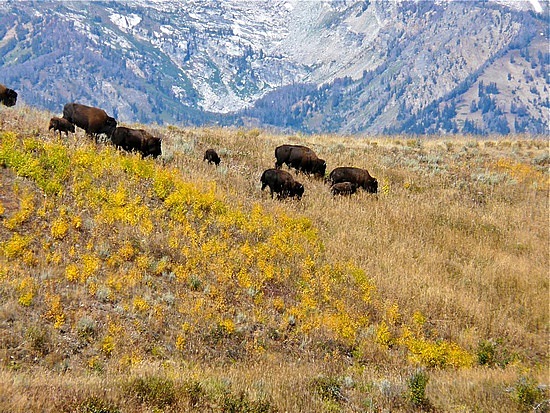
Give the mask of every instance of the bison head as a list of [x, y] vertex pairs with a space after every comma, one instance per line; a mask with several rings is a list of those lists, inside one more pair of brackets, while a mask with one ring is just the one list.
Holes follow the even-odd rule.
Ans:
[[153, 157], [154, 158], [156, 158], [162, 154], [161, 145], [161, 139], [157, 137], [150, 136], [147, 141], [147, 154], [144, 154], [144, 156], [148, 156], [149, 155]]
[[5, 93], [2, 97], [2, 98], [1, 102], [6, 106], [10, 107], [15, 105], [16, 103], [18, 94], [14, 90], [7, 88], [6, 89]]
[[313, 167], [313, 174], [321, 178], [325, 176], [326, 170], [326, 161], [323, 159], [319, 158], [315, 160]]
[[296, 181], [294, 182], [293, 182], [290, 195], [293, 197], [294, 196], [296, 196], [300, 200], [304, 192], [304, 186], [300, 183]]
[[372, 178], [365, 184], [364, 188], [367, 192], [372, 193], [377, 193], [378, 191], [378, 183], [377, 179], [373, 178]]
[[114, 132], [117, 126], [117, 120], [112, 117], [107, 116], [107, 118], [105, 122], [104, 133], [110, 138]]
[[53, 128], [57, 128], [58, 122], [58, 120], [54, 118], [53, 118], [51, 119], [50, 120], [48, 130], [51, 130]]

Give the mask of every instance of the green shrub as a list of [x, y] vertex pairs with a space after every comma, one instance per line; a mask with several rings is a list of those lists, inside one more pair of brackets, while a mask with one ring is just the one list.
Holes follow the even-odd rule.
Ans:
[[408, 398], [414, 405], [419, 407], [428, 405], [429, 403], [426, 397], [425, 392], [426, 386], [428, 382], [428, 376], [424, 370], [416, 370], [407, 381], [408, 391]]
[[[537, 382], [531, 377], [522, 376], [517, 380], [512, 389], [511, 396], [519, 404], [521, 411], [528, 411], [540, 405], [541, 406], [546, 396], [543, 388], [538, 386]], [[540, 408], [536, 411], [541, 411]]]
[[484, 365], [490, 367], [496, 367], [494, 366], [504, 367], [510, 362], [512, 358], [508, 352], [499, 345], [501, 344], [499, 341], [495, 342], [491, 340], [482, 340], [479, 344], [476, 352], [477, 362], [480, 365]]
[[341, 383], [339, 379], [332, 377], [327, 377], [324, 376], [313, 379], [312, 384], [314, 391], [325, 401], [335, 401], [339, 402], [345, 399], [342, 393]]
[[139, 402], [144, 403], [162, 408], [175, 403], [176, 401], [176, 391], [174, 383], [171, 379], [157, 376], [151, 376], [147, 377], [141, 377], [133, 379], [125, 385], [125, 390], [127, 394], [136, 398]]

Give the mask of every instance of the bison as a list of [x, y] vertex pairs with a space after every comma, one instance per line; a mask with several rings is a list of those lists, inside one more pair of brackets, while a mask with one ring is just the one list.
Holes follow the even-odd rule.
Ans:
[[273, 198], [273, 192], [277, 193], [277, 198], [282, 199], [295, 196], [300, 200], [304, 192], [304, 186], [300, 183], [294, 180], [294, 179], [290, 173], [278, 169], [272, 168], [264, 171], [260, 179], [262, 185], [261, 190], [263, 191], [267, 185], [270, 189], [271, 198]]
[[133, 151], [137, 151], [141, 153], [142, 157], [152, 156], [153, 158], [157, 158], [161, 153], [161, 139], [153, 136], [148, 132], [142, 129], [133, 129], [125, 127], [116, 127], [110, 137], [112, 143], [116, 146], [130, 152]]
[[290, 165], [298, 171], [302, 172], [307, 175], [312, 174], [317, 177], [321, 178], [325, 176], [326, 168], [326, 164], [325, 160], [317, 157], [313, 152], [309, 153], [305, 153], [301, 156], [297, 156], [296, 151], [291, 152]]
[[305, 146], [299, 145], [292, 145], [286, 144], [277, 147], [275, 150], [275, 155], [276, 159], [275, 168], [278, 169], [284, 164], [305, 174], [314, 174], [315, 176], [322, 177], [325, 175], [326, 167], [326, 162], [318, 157], [313, 150]]
[[101, 109], [76, 103], [67, 103], [63, 109], [63, 118], [67, 119], [69, 122], [85, 130], [86, 134], [93, 136], [97, 139], [99, 134], [105, 134], [109, 137], [113, 132], [117, 125], [117, 121], [113, 118], [107, 115], [105, 111]]
[[18, 93], [13, 90], [1, 84], [0, 85], [0, 102], [6, 106], [9, 107], [13, 106], [16, 104]]
[[353, 183], [370, 193], [376, 193], [378, 190], [378, 181], [370, 175], [368, 171], [364, 169], [352, 167], [337, 167], [329, 175], [328, 179], [331, 183], [331, 186], [343, 182], [348, 182]]
[[203, 160], [207, 160], [209, 165], [210, 164], [213, 162], [217, 167], [221, 161], [221, 160], [218, 155], [214, 149], [209, 149], [207, 150], [206, 151]]
[[57, 117], [51, 117], [48, 129], [49, 130], [53, 129], [55, 134], [56, 131], [59, 131], [59, 135], [61, 138], [61, 133], [64, 131], [67, 137], [69, 132], [75, 133], [75, 126], [66, 119]]
[[331, 186], [331, 191], [333, 196], [340, 195], [351, 195], [355, 193], [356, 193], [357, 188], [357, 184], [346, 181], [347, 182], [340, 182], [335, 184]]

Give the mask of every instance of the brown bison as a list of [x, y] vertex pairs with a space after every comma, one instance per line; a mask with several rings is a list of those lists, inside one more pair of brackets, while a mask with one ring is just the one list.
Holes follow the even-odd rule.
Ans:
[[357, 189], [357, 185], [358, 184], [349, 182], [345, 181], [347, 182], [340, 182], [335, 184], [331, 186], [331, 191], [333, 196], [340, 195], [351, 195], [355, 193]]
[[69, 122], [85, 130], [86, 134], [93, 136], [97, 139], [99, 134], [105, 134], [109, 137], [113, 132], [117, 125], [117, 121], [113, 118], [107, 115], [105, 111], [101, 109], [76, 103], [67, 103], [63, 109], [63, 118], [67, 119]]
[[153, 136], [148, 132], [142, 129], [133, 129], [125, 127], [116, 127], [110, 137], [111, 141], [115, 146], [123, 149], [129, 152], [134, 151], [140, 152], [143, 157], [151, 156], [156, 159], [161, 153], [161, 139]]
[[324, 177], [326, 170], [326, 164], [325, 160], [318, 158], [314, 151], [306, 146], [285, 144], [277, 147], [275, 150], [275, 155], [276, 159], [275, 168], [279, 169], [285, 163], [287, 166], [305, 174], [312, 174], [318, 177]]
[[221, 161], [221, 160], [218, 155], [214, 149], [209, 149], [207, 150], [206, 151], [203, 160], [207, 160], [209, 165], [210, 164], [213, 162], [217, 167]]
[[329, 175], [328, 179], [331, 183], [331, 186], [343, 182], [348, 182], [353, 183], [370, 193], [376, 193], [378, 190], [378, 181], [370, 175], [368, 171], [364, 169], [352, 167], [337, 167]]
[[18, 94], [14, 90], [10, 89], [5, 86], [1, 84], [0, 85], [0, 102], [6, 106], [10, 107], [15, 105], [16, 103]]
[[55, 134], [56, 131], [59, 131], [59, 135], [61, 138], [61, 133], [64, 131], [67, 137], [69, 132], [75, 133], [75, 126], [66, 119], [57, 117], [51, 117], [48, 129], [49, 130], [53, 129]]
[[267, 185], [270, 189], [271, 198], [273, 198], [273, 193], [277, 193], [277, 198], [282, 199], [295, 196], [300, 200], [304, 192], [304, 186], [300, 183], [294, 180], [294, 179], [290, 173], [278, 169], [272, 168], [264, 171], [260, 179], [262, 185], [261, 190], [263, 191]]

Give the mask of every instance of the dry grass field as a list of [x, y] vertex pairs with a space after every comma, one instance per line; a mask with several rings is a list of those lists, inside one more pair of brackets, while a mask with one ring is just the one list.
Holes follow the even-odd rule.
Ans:
[[[142, 126], [163, 139], [163, 155], [154, 161], [118, 151], [108, 143], [95, 143], [80, 131], [62, 139], [46, 130], [51, 114], [23, 106], [0, 110], [0, 412], [105, 412], [504, 412], [549, 411], [549, 177], [550, 155], [547, 137], [482, 138], [453, 136], [430, 139], [395, 137], [284, 136], [260, 130]], [[348, 197], [333, 198], [325, 182], [299, 174], [296, 178], [306, 186], [303, 200], [272, 200], [267, 190], [261, 193], [259, 178], [263, 170], [274, 166], [274, 147], [284, 143], [306, 144], [327, 161], [327, 172], [338, 166], [365, 167], [379, 182], [379, 194], [358, 193]], [[215, 147], [223, 162], [217, 167], [202, 161], [205, 149]]]

